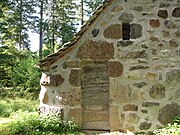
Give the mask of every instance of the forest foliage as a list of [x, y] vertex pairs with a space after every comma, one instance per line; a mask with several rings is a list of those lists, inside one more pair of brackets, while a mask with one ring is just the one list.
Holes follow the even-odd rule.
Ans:
[[[86, 20], [91, 14], [102, 2], [102, 0], [38, 0], [4, 0], [0, 2], [0, 93], [4, 92], [7, 89], [13, 91], [14, 94], [25, 95], [28, 93], [33, 93], [37, 94], [39, 91], [39, 87], [40, 71], [33, 66], [41, 59], [50, 54], [54, 52], [71, 39], [78, 29]], [[35, 33], [39, 34], [39, 52], [32, 52], [31, 49], [32, 47], [30, 43], [29, 33]]]

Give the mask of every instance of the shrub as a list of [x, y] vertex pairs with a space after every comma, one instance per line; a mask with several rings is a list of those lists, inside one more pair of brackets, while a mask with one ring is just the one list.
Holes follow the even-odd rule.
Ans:
[[38, 116], [33, 114], [29, 115], [25, 114], [27, 115], [22, 115], [22, 117], [17, 120], [18, 121], [12, 122], [9, 126], [9, 131], [11, 135], [44, 135], [51, 134], [56, 135], [61, 134], [65, 134], [69, 133], [76, 134], [80, 133], [80, 128], [71, 121], [65, 122], [67, 121], [62, 121], [60, 118], [55, 116], [39, 117]]
[[154, 131], [154, 134], [157, 135], [180, 135], [180, 125], [179, 125], [176, 123], [172, 124], [167, 124], [169, 125], [161, 129]]
[[156, 129], [153, 133], [156, 135], [180, 135], [180, 116], [176, 116], [175, 118], [174, 116], [173, 123], [171, 124], [169, 124], [165, 127], [161, 129], [157, 130]]

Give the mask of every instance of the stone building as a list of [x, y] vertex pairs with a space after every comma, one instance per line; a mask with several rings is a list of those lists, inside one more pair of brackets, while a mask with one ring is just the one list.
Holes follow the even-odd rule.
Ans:
[[75, 36], [57, 52], [48, 56], [39, 62], [39, 66], [42, 71], [40, 101], [39, 109], [41, 114], [55, 113], [61, 115], [66, 120], [74, 119], [76, 123], [82, 125], [83, 129], [102, 130], [106, 130], [114, 131], [127, 129], [134, 132], [143, 132], [150, 133], [155, 129], [170, 122], [174, 116], [180, 115], [180, 24], [180, 0], [111, 0], [104, 1], [103, 5], [98, 8], [87, 22]]

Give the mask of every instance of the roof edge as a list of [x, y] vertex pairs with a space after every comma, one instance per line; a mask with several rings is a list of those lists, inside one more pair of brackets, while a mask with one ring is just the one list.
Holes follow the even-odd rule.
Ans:
[[77, 32], [71, 40], [63, 45], [58, 51], [45, 57], [44, 59], [40, 60], [38, 64], [35, 65], [35, 67], [43, 69], [43, 68], [45, 69], [47, 68], [61, 58], [73, 49], [78, 42], [81, 38], [87, 31], [88, 29], [89, 31], [90, 26], [92, 26], [100, 16], [103, 12], [104, 11], [110, 6], [113, 1], [114, 0], [104, 0], [103, 4], [96, 9], [96, 10], [89, 19], [81, 28], [79, 32]]

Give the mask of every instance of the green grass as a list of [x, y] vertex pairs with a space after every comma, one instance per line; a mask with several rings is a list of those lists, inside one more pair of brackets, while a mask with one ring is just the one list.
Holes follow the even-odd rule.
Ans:
[[75, 134], [81, 134], [80, 131], [81, 133], [80, 127], [75, 124], [71, 121], [67, 121], [67, 122], [62, 120], [58, 117], [53, 116], [44, 118], [38, 116], [37, 108], [38, 106], [38, 101], [29, 99], [19, 98], [11, 99], [7, 97], [6, 98], [2, 98], [0, 102], [0, 135], [49, 135], [68, 134], [66, 133]]
[[37, 110], [38, 105], [38, 101], [34, 100], [27, 99], [21, 98], [14, 98], [12, 99], [8, 97], [1, 97], [0, 104], [0, 134], [5, 135], [9, 133], [7, 130], [7, 128], [12, 122], [17, 121], [17, 119], [21, 117], [22, 115], [26, 114], [30, 114], [34, 113], [34, 114], [38, 115]]
[[0, 119], [1, 117], [6, 118], [14, 116], [12, 115], [17, 115], [17, 113], [22, 112], [33, 112], [37, 111], [38, 103], [38, 101], [34, 100], [29, 100], [21, 98], [9, 99], [11, 98], [2, 98], [0, 101]]
[[[48, 117], [44, 118], [38, 117], [37, 106], [38, 108], [38, 100], [27, 99], [23, 98], [14, 98], [12, 99], [8, 97], [4, 97], [6, 98], [1, 98], [0, 103], [0, 135], [51, 135], [66, 134], [70, 134], [83, 135], [81, 132], [80, 127], [75, 124], [71, 121], [67, 121], [67, 122], [62, 120], [57, 117]], [[168, 125], [158, 130], [154, 131], [154, 135], [180, 135], [180, 116], [176, 116], [175, 120], [174, 118], [174, 123]]]

